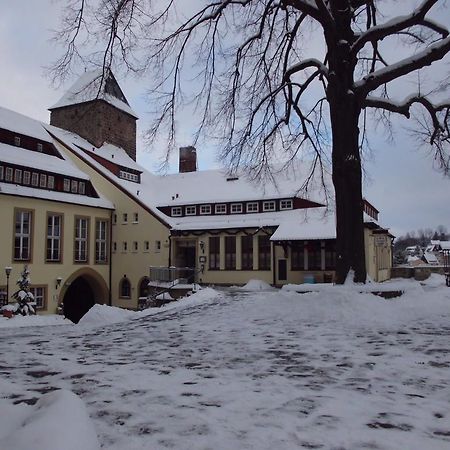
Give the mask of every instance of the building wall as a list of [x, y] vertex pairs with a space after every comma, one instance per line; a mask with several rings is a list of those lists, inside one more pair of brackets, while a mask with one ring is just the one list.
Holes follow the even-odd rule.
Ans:
[[[10, 295], [17, 290], [16, 282], [26, 263], [29, 267], [32, 286], [46, 287], [46, 307], [40, 311], [44, 313], [56, 313], [58, 305], [62, 300], [67, 283], [78, 275], [87, 274], [106, 287], [103, 291], [103, 298], [97, 298], [98, 301], [106, 303], [108, 299], [107, 288], [109, 284], [109, 263], [95, 264], [95, 219], [110, 220], [110, 211], [105, 209], [63, 203], [47, 200], [29, 198], [0, 194], [0, 209], [2, 216], [0, 223], [0, 286], [6, 287], [6, 278], [4, 267], [12, 267], [9, 283], [9, 289]], [[13, 257], [15, 212], [17, 209], [32, 210], [31, 261], [14, 261]], [[47, 216], [48, 212], [61, 214], [63, 218], [62, 239], [62, 262], [46, 262]], [[74, 263], [74, 244], [75, 216], [84, 216], [89, 218], [89, 239], [88, 246], [89, 250], [87, 263]], [[61, 278], [61, 284], [57, 287], [57, 278]]]
[[[94, 186], [100, 192], [114, 204], [117, 221], [112, 220], [112, 265], [111, 292], [113, 305], [131, 309], [136, 309], [138, 305], [139, 292], [138, 291], [139, 283], [144, 277], [149, 275], [149, 266], [167, 267], [169, 263], [169, 229], [132, 198], [121, 190], [110, 181], [70, 151], [65, 151], [80, 169], [90, 176]], [[125, 276], [131, 282], [131, 298], [121, 298], [119, 290], [120, 282]], [[159, 250], [155, 247], [158, 240], [162, 246]], [[144, 246], [146, 241], [150, 242], [148, 251]], [[138, 213], [138, 222], [134, 220], [134, 213]], [[134, 250], [133, 243], [137, 241], [138, 249]], [[124, 221], [124, 214], [127, 214], [127, 222]], [[139, 184], [136, 184], [136, 190], [139, 190]], [[114, 242], [118, 248], [114, 251]], [[123, 246], [126, 241], [127, 249]]]
[[50, 120], [50, 124], [73, 132], [79, 135], [97, 147], [101, 147], [105, 141], [118, 146], [124, 148], [130, 157], [136, 161], [136, 119], [133, 117], [102, 100], [96, 100], [90, 102], [58, 108], [51, 111]]

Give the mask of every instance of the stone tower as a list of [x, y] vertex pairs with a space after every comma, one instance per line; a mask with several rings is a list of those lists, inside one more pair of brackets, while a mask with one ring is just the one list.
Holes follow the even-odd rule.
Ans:
[[138, 118], [130, 106], [110, 69], [104, 73], [101, 69], [83, 74], [78, 80], [58, 102], [50, 108], [50, 124], [75, 133], [82, 137], [96, 147], [100, 147], [106, 142], [123, 148], [132, 159], [136, 161], [136, 122]]

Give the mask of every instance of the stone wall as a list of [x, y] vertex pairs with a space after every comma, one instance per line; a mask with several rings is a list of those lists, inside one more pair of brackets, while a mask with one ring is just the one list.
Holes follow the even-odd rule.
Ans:
[[95, 100], [90, 102], [58, 108], [51, 111], [50, 124], [78, 134], [96, 147], [100, 147], [103, 143], [107, 142], [123, 148], [132, 159], [136, 161], [136, 119], [128, 114], [114, 107], [103, 100]]

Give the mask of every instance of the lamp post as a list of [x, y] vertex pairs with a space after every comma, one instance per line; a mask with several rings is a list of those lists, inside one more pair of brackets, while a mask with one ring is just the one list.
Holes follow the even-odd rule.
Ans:
[[12, 270], [12, 267], [8, 266], [4, 268], [7, 280], [6, 299], [6, 304], [10, 303], [9, 302], [9, 277]]

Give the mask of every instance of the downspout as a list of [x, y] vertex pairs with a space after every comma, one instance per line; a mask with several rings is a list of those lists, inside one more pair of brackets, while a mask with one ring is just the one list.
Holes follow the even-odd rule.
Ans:
[[171, 267], [171, 259], [172, 259], [171, 257], [172, 247], [171, 232], [169, 232], [169, 252], [168, 263], [168, 267]]
[[113, 212], [111, 209], [110, 213], [109, 232], [109, 285], [108, 304], [110, 306], [112, 306], [112, 228]]

